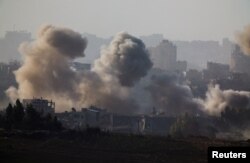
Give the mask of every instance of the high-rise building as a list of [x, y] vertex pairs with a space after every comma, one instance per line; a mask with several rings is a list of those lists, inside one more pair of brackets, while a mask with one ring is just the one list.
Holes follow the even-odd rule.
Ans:
[[173, 72], [176, 71], [181, 72], [186, 71], [187, 67], [187, 62], [185, 61], [177, 61], [177, 47], [171, 42], [167, 40], [163, 40], [160, 44], [155, 47], [148, 48], [151, 54], [151, 58], [153, 62], [155, 68], [161, 69], [169, 72]]
[[227, 79], [229, 76], [230, 72], [229, 65], [225, 64], [211, 62], [207, 62], [207, 69], [205, 70], [203, 70], [203, 76], [205, 80], [218, 79]]
[[231, 59], [230, 68], [232, 72], [241, 73], [246, 73], [250, 75], [250, 56], [248, 56], [243, 53], [238, 45], [235, 45], [235, 47], [231, 55]]
[[176, 68], [177, 53], [177, 49], [175, 45], [171, 42], [167, 40], [163, 40], [158, 46], [151, 48], [150, 49], [151, 57], [154, 64], [154, 68], [158, 68], [161, 69], [168, 71], [174, 71]]
[[31, 41], [31, 33], [24, 31], [7, 31], [5, 34], [4, 38], [0, 38], [0, 58], [2, 62], [8, 62], [11, 60], [21, 60], [21, 56], [19, 52], [18, 53], [18, 49], [21, 43], [28, 41]]

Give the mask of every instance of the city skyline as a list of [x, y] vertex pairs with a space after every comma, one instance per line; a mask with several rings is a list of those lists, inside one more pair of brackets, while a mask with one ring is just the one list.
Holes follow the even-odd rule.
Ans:
[[163, 34], [165, 38], [172, 40], [215, 40], [220, 41], [222, 38], [227, 37], [234, 41], [235, 32], [242, 30], [250, 21], [249, 14], [250, 16], [250, 1], [244, 0], [237, 1], [231, 0], [210, 1], [200, 0], [185, 1], [181, 0], [173, 1], [144, 1], [140, 0], [134, 1], [130, 0], [126, 1], [118, 1], [110, 0], [103, 2], [94, 0], [90, 1], [88, 0], [82, 1], [76, 0], [72, 2], [67, 0], [60, 1], [56, 0], [52, 2], [33, 0], [18, 1], [12, 0], [0, 0], [0, 20], [1, 24], [0, 31], [0, 36], [3, 37], [5, 32], [9, 30], [26, 30], [32, 32], [33, 37], [42, 24], [52, 24], [71, 28], [81, 33], [90, 33], [95, 34], [99, 37], [106, 38], [112, 36], [116, 33], [122, 31], [126, 31], [136, 36], [147, 35], [158, 33]]

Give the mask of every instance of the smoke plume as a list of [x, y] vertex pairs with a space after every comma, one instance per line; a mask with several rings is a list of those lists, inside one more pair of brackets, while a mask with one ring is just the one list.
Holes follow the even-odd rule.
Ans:
[[101, 78], [96, 72], [92, 71], [89, 71], [85, 73], [79, 86], [79, 90], [82, 92], [81, 101], [79, 101], [81, 107], [88, 107], [92, 105], [96, 106], [97, 107], [108, 109], [108, 110], [116, 113], [120, 113], [127, 114], [136, 113], [136, 111], [139, 107], [135, 101], [130, 96], [130, 89], [125, 87], [121, 87], [121, 85], [115, 80], [110, 80], [106, 81]]
[[228, 107], [236, 109], [250, 109], [250, 92], [245, 91], [225, 90], [221, 90], [218, 85], [209, 85], [207, 90], [205, 99], [197, 98], [193, 97], [192, 91], [188, 85], [183, 84], [179, 82], [176, 76], [164, 75], [157, 75], [152, 77], [150, 85], [146, 88], [149, 92], [151, 96], [153, 102], [153, 106], [154, 106], [160, 109], [168, 115], [171, 116], [175, 116], [186, 113], [189, 113], [193, 115], [200, 114], [206, 114], [214, 116], [220, 116], [223, 111]]
[[149, 54], [145, 47], [144, 43], [140, 40], [128, 34], [123, 32], [124, 33], [118, 33], [113, 39], [108, 47], [103, 48], [101, 54], [100, 58], [95, 61], [92, 71], [88, 74], [89, 76], [84, 78], [84, 80], [81, 84], [81, 87], [84, 92], [88, 92], [86, 99], [83, 103], [89, 105], [94, 105], [106, 108], [114, 112], [125, 113], [134, 113], [139, 110], [139, 106], [136, 102], [131, 96], [131, 89], [133, 89], [134, 84], [147, 74], [148, 70], [152, 67], [152, 63], [150, 59]]
[[50, 25], [42, 27], [35, 41], [31, 43], [22, 43], [19, 49], [20, 53], [24, 55], [24, 63], [22, 67], [15, 71], [16, 80], [18, 84], [18, 90], [12, 87], [6, 91], [9, 96], [13, 99], [18, 97], [22, 99], [26, 98], [39, 97], [44, 97], [54, 99], [56, 99], [56, 102], [61, 101], [60, 103], [66, 104], [70, 105], [69, 102], [79, 100], [80, 96], [77, 88], [80, 81], [80, 78], [70, 69], [69, 62], [73, 59], [84, 55], [84, 51], [86, 47], [87, 43], [86, 39], [82, 38], [80, 34], [73, 31], [69, 29], [54, 27]]
[[139, 106], [136, 103], [130, 96], [131, 87], [141, 78], [147, 74], [147, 72], [152, 66], [148, 53], [142, 41], [126, 33], [118, 33], [108, 47], [104, 48], [99, 59], [95, 63], [92, 70], [79, 73], [72, 70], [68, 64], [76, 58], [83, 57], [87, 43], [86, 39], [82, 38], [80, 34], [69, 29], [55, 27], [48, 25], [40, 29], [36, 40], [30, 43], [24, 43], [19, 47], [20, 51], [24, 56], [24, 64], [15, 72], [16, 80], [18, 84], [18, 88], [10, 87], [6, 92], [9, 97], [13, 100], [17, 98], [22, 98], [43, 97], [49, 99], [53, 99], [57, 105], [57, 111], [61, 111], [73, 107], [87, 107], [91, 105], [108, 109], [115, 112], [126, 113], [134, 113]]
[[141, 40], [123, 32], [124, 33], [119, 33], [115, 36], [110, 45], [106, 48], [102, 50], [102, 54], [100, 58], [95, 61], [94, 71], [101, 75], [104, 78], [110, 78], [107, 75], [116, 77], [121, 85], [124, 86], [130, 87], [141, 78], [145, 76], [150, 68], [152, 67], [152, 63], [150, 59], [149, 54], [145, 47], [144, 43]]
[[220, 116], [223, 111], [228, 107], [236, 109], [245, 109], [250, 107], [250, 92], [245, 91], [225, 90], [221, 90], [219, 87], [219, 85], [215, 85], [215, 86], [210, 85], [206, 94], [206, 99], [200, 101], [203, 106], [204, 111], [209, 114], [215, 116]]
[[47, 25], [40, 30], [39, 34], [39, 38], [44, 40], [47, 44], [54, 48], [63, 55], [68, 56], [68, 57], [73, 59], [77, 57], [83, 57], [84, 55], [83, 53], [87, 45], [87, 43], [86, 39], [83, 39], [80, 34], [69, 29], [63, 28], [57, 28], [50, 25]]
[[250, 56], [250, 25], [249, 25], [245, 27], [243, 31], [238, 33], [237, 36], [238, 43], [244, 53], [245, 54], [249, 56]]
[[164, 112], [169, 116], [175, 116], [180, 115], [186, 113], [190, 113], [194, 115], [200, 112], [199, 109], [199, 103], [197, 103], [194, 99], [190, 88], [186, 85], [179, 83], [176, 76], [164, 75], [158, 75], [151, 78], [151, 82], [147, 89], [149, 91], [152, 98], [153, 104], [156, 107], [160, 109]]

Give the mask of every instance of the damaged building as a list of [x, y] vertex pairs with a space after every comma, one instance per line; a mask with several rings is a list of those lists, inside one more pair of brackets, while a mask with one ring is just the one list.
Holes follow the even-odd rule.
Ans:
[[205, 81], [210, 80], [226, 79], [228, 78], [230, 74], [230, 70], [229, 65], [225, 64], [211, 62], [207, 62], [207, 69], [203, 70], [203, 77]]
[[55, 101], [54, 103], [51, 99], [50, 101], [46, 99], [40, 98], [35, 98], [31, 99], [23, 99], [23, 103], [24, 107], [27, 107], [28, 105], [32, 105], [33, 108], [37, 111], [43, 115], [48, 115], [46, 114], [54, 115], [55, 113]]
[[108, 110], [98, 108], [93, 106], [92, 106], [88, 108], [82, 108], [82, 110], [81, 111], [77, 111], [73, 109], [72, 110], [71, 112], [56, 113], [58, 118], [62, 123], [64, 127], [72, 129], [76, 129], [80, 130], [84, 129], [88, 127], [95, 128], [100, 128], [104, 130], [110, 130], [111, 125], [112, 121], [111, 118], [111, 114], [106, 111]]
[[110, 131], [116, 133], [144, 134], [151, 135], [160, 135], [165, 136], [169, 134], [171, 125], [175, 122], [176, 118], [172, 117], [168, 117], [163, 115], [126, 115], [111, 113], [104, 109], [97, 108], [97, 107], [92, 106], [88, 108], [84, 108], [80, 111], [72, 110], [74, 111], [68, 112], [58, 113], [56, 114], [58, 118], [62, 123], [65, 128], [75, 129], [79, 130], [83, 130], [87, 128], [99, 128], [104, 131]]

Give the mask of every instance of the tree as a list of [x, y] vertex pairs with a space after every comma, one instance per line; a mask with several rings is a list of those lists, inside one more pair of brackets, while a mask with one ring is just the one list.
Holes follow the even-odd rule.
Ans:
[[25, 113], [24, 112], [24, 108], [22, 104], [18, 98], [16, 101], [16, 106], [15, 104], [13, 111], [14, 109], [13, 115], [15, 127], [20, 128], [22, 124], [24, 117]]
[[50, 129], [54, 128], [50, 125], [54, 122], [53, 121], [51, 114], [47, 114], [43, 119], [43, 128], [46, 129], [52, 130]]
[[171, 126], [170, 130], [170, 134], [177, 137], [183, 137], [191, 135], [199, 134], [199, 131], [200, 127], [198, 122], [197, 121], [196, 117], [189, 116], [188, 114], [183, 115], [185, 116], [178, 117], [175, 123]]
[[226, 107], [224, 111], [221, 114], [221, 116], [222, 120], [223, 120], [231, 126], [242, 129], [247, 129], [249, 127], [250, 123], [250, 118], [249, 120], [250, 114], [250, 108], [240, 108]]
[[59, 122], [56, 116], [55, 116], [53, 120], [53, 124], [51, 125], [53, 125], [53, 129], [56, 130], [61, 130], [62, 129], [62, 125], [61, 122]]
[[13, 120], [14, 118], [13, 119], [13, 114], [14, 110], [11, 104], [9, 102], [9, 104], [6, 109], [6, 116], [5, 114], [6, 118], [5, 127], [7, 129], [12, 129]]
[[34, 109], [32, 105], [28, 105], [26, 110], [26, 114], [25, 123], [27, 128], [30, 129], [41, 129], [41, 115]]
[[76, 112], [76, 110], [73, 106], [71, 109], [72, 112]]
[[47, 114], [46, 116], [42, 116], [42, 114], [35, 109], [32, 105], [27, 105], [27, 106], [24, 111], [24, 108], [22, 104], [18, 99], [13, 107], [11, 103], [7, 107], [4, 115], [2, 116], [0, 113], [0, 127], [3, 126], [7, 129], [14, 129], [12, 128], [19, 129], [38, 130], [61, 130], [62, 128], [62, 124], [58, 121], [57, 117], [51, 116], [53, 115]]
[[2, 114], [1, 113], [0, 111], [0, 128], [4, 127], [4, 119]]
[[6, 120], [9, 121], [13, 119], [13, 108], [11, 104], [9, 102], [9, 104], [6, 109]]

